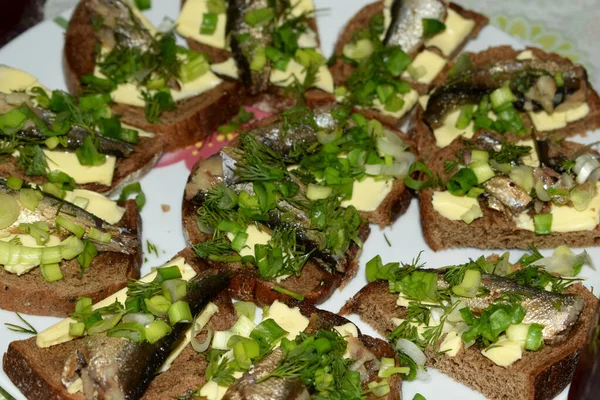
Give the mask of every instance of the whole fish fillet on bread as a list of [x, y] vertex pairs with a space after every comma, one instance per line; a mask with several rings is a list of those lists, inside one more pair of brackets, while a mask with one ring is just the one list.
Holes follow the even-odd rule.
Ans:
[[[423, 359], [416, 357], [428, 367], [435, 368], [461, 383], [491, 399], [553, 399], [568, 385], [573, 375], [580, 351], [586, 342], [599, 298], [579, 282], [564, 289], [559, 275], [549, 274], [552, 265], [572, 268], [575, 255], [567, 251], [556, 259], [563, 257], [560, 264], [552, 263], [548, 257], [526, 255], [515, 264], [508, 263], [507, 255], [472, 260], [466, 264], [438, 270], [412, 269], [416, 264], [396, 266], [366, 272], [371, 282], [357, 293], [341, 310], [342, 315], [355, 314], [409, 354], [407, 341], [418, 344], [424, 349]], [[423, 277], [431, 275], [439, 290], [444, 290], [454, 278], [449, 309], [434, 309], [440, 298], [419, 300], [417, 292], [411, 291], [408, 283], [419, 274]], [[511, 307], [522, 312], [517, 318], [499, 323], [504, 325], [495, 332], [482, 328], [480, 337], [471, 343], [474, 328], [495, 311], [502, 309], [510, 315]], [[534, 271], [534, 275], [550, 277], [548, 289], [536, 288], [521, 286], [524, 281], [533, 286], [535, 280], [520, 280]], [[430, 310], [429, 328], [416, 322], [419, 306]], [[519, 340], [532, 339], [529, 329], [537, 324], [536, 346]], [[475, 297], [460, 297], [466, 294], [462, 289], [480, 291]], [[479, 276], [481, 280], [468, 283], [468, 277]], [[436, 326], [444, 326], [443, 330], [436, 330]], [[561, 333], [553, 337], [551, 332]]]
[[[398, 127], [412, 115], [411, 111], [416, 103], [419, 96], [427, 93], [432, 87], [436, 77], [453, 58], [457, 55], [470, 39], [476, 38], [480, 31], [488, 22], [487, 17], [453, 3], [438, 0], [402, 1], [385, 0], [372, 3], [364, 7], [350, 19], [339, 36], [335, 46], [335, 63], [330, 67], [336, 87], [345, 87], [349, 93], [343, 93], [343, 97], [369, 118], [375, 118], [389, 126]], [[395, 49], [401, 49], [395, 57], [403, 62], [389, 70], [381, 69], [392, 79], [402, 84], [404, 88], [396, 95], [403, 100], [402, 105], [389, 105], [384, 108], [385, 96], [376, 96], [373, 89], [365, 98], [365, 93], [353, 94], [353, 90], [362, 91], [367, 83], [371, 74], [372, 65], [386, 57], [384, 53], [392, 53]], [[422, 20], [425, 19], [444, 24], [430, 32], [426, 32]]]
[[[218, 290], [224, 286], [215, 280], [223, 274], [196, 260], [191, 249], [185, 249], [165, 267], [176, 263], [187, 278], [197, 273], [189, 282], [212, 280], [212, 292], [204, 294], [202, 309], [195, 323], [193, 343], [182, 335], [176, 343], [161, 350], [160, 360], [166, 360], [170, 350], [176, 350], [155, 376], [149, 367], [141, 369], [150, 374], [139, 380], [140, 372], [129, 370], [131, 366], [116, 361], [119, 388], [131, 388], [127, 398], [159, 399], [181, 396], [192, 399], [195, 395], [214, 397], [218, 390], [224, 398], [236, 398], [238, 390], [255, 390], [242, 388], [241, 383], [252, 376], [254, 370], [265, 369], [267, 373], [279, 364], [274, 357], [282, 350], [263, 351], [264, 359], [257, 359], [248, 372], [236, 374], [232, 381], [220, 381], [220, 387], [211, 378], [216, 377], [214, 367], [221, 361], [212, 354], [222, 355], [211, 344], [211, 336], [227, 333], [231, 329], [241, 335], [251, 334], [249, 340], [254, 336], [251, 332], [241, 333], [242, 326], [257, 326], [244, 313], [240, 313], [232, 304], [231, 298], [238, 298], [239, 294], [234, 288]], [[38, 347], [44, 342], [43, 337], [57, 337], [57, 326], [68, 326], [68, 319], [43, 332], [36, 338], [13, 342], [3, 360], [3, 367], [11, 379], [27, 397], [32, 399], [53, 397], [71, 399], [84, 399], [83, 393], [67, 390], [65, 377], [72, 373], [68, 362], [80, 347], [87, 343], [89, 353], [100, 356], [102, 349], [88, 345], [102, 338], [103, 334], [89, 335], [82, 338], [57, 340], [50, 346]], [[270, 307], [268, 319], [286, 331], [290, 340], [303, 330], [308, 335], [330, 330], [334, 337], [341, 334], [348, 342], [350, 358], [361, 363], [365, 374], [361, 381], [362, 390], [370, 389], [368, 383], [377, 380], [378, 360], [385, 356], [396, 365], [394, 350], [384, 341], [363, 335], [346, 319], [287, 298], [281, 302], [256, 304]], [[269, 397], [293, 388], [304, 390], [297, 380], [270, 378], [262, 384], [256, 384], [255, 399], [267, 396], [260, 388], [265, 385], [270, 388]], [[401, 375], [395, 374], [385, 380], [389, 390], [384, 394], [368, 398], [400, 399]], [[116, 394], [116, 392], [97, 392], [103, 388], [107, 389], [101, 378], [116, 372], [111, 369], [97, 369], [90, 387], [83, 383], [83, 391], [96, 390], [97, 394]], [[126, 360], [143, 357], [150, 352], [150, 346], [136, 348], [136, 343], [129, 343], [127, 339], [106, 337], [109, 342], [117, 339], [118, 346], [127, 346], [136, 350], [123, 356]], [[194, 349], [202, 343], [208, 344], [200, 353]], [[93, 365], [81, 365], [82, 370], [92, 371]], [[85, 357], [89, 357], [88, 353], [80, 353]], [[191, 324], [180, 324], [187, 328]], [[215, 339], [214, 346], [220, 347]], [[111, 390], [121, 390], [114, 386]]]
[[[203, 55], [192, 54], [199, 66], [189, 67], [192, 74], [194, 68], [202, 68], [203, 75], [190, 80], [196, 94], [173, 101], [170, 107], [165, 108], [158, 118], [149, 118], [140, 92], [125, 103], [114, 102], [113, 107], [114, 113], [122, 115], [122, 121], [128, 124], [158, 135], [168, 143], [167, 150], [171, 151], [197, 142], [234, 116], [243, 102], [238, 83], [222, 81], [208, 71], [208, 64], [202, 62]], [[148, 44], [156, 43], [160, 37], [155, 28], [150, 29], [149, 24], [128, 0], [82, 0], [78, 4], [70, 21], [65, 38], [64, 61], [67, 86], [72, 93], [80, 93], [84, 90], [81, 81], [84, 76], [94, 74], [97, 66], [99, 45], [115, 44], [110, 31], [122, 29], [116, 38], [124, 32], [125, 45], [140, 49], [142, 54]], [[166, 87], [176, 94], [186, 86], [181, 80], [181, 72], [171, 70], [171, 76]], [[132, 35], [131, 30], [123, 20], [132, 20], [135, 30]], [[181, 63], [181, 50], [177, 50], [179, 54], [169, 53]], [[204, 79], [207, 85], [201, 86], [198, 79]], [[142, 67], [140, 74], [136, 75], [135, 80], [144, 75]], [[104, 27], [101, 21], [107, 23]], [[137, 36], [137, 32], [143, 32]]]

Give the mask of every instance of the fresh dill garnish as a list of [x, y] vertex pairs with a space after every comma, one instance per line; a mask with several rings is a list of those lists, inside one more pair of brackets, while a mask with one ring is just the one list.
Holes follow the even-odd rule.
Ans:
[[453, 173], [456, 168], [458, 164], [456, 161], [452, 160], [445, 160], [444, 163], [444, 171], [446, 174], [450, 174]]
[[213, 349], [208, 352], [207, 358], [209, 363], [205, 372], [205, 378], [207, 382], [211, 380], [225, 386], [229, 386], [235, 382], [235, 379], [233, 375], [234, 369], [229, 365], [229, 361], [227, 357], [223, 357], [226, 351]]
[[20, 313], [16, 312], [17, 317], [22, 321], [25, 326], [22, 326], [10, 323], [5, 323], [5, 325], [10, 331], [27, 334], [36, 335], [38, 334], [38, 331], [27, 321], [22, 317]]
[[54, 18], [54, 22], [59, 26], [64, 29], [67, 29], [69, 22], [68, 20], [61, 16], [58, 16]]
[[499, 151], [492, 149], [488, 150], [489, 157], [497, 162], [501, 164], [506, 163], [515, 163], [522, 157], [530, 153], [532, 149], [530, 146], [522, 146], [504, 142], [501, 147]]
[[148, 240], [146, 240], [147, 250], [150, 254], [154, 253], [158, 258], [158, 250], [157, 246], [153, 244]]
[[228, 255], [232, 254], [232, 251], [230, 241], [223, 236], [219, 236], [207, 241], [197, 243], [192, 246], [197, 256], [204, 259], [214, 259], [220, 257], [224, 255]]
[[235, 174], [241, 179], [247, 181], [260, 181], [265, 180], [278, 181], [283, 180], [288, 173], [281, 156], [271, 149], [262, 143], [258, 142], [256, 138], [248, 134], [242, 133], [240, 139], [241, 143], [239, 149], [234, 150], [241, 158], [236, 165]]
[[386, 234], [384, 233], [383, 235], [386, 242], [389, 247], [392, 247], [391, 243]]

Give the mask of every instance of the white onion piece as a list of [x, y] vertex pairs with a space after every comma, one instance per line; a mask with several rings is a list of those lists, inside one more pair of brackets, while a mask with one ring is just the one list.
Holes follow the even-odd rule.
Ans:
[[380, 175], [383, 167], [383, 164], [366, 164], [365, 167], [365, 173], [368, 175], [374, 175], [372, 176]]
[[383, 132], [385, 137], [389, 143], [395, 146], [400, 147], [406, 150], [407, 146], [398, 135], [393, 132], [386, 129], [384, 129]]
[[400, 146], [395, 145], [389, 142], [383, 137], [378, 137], [376, 140], [376, 145], [378, 150], [380, 154], [389, 155], [395, 158], [400, 157], [405, 153], [405, 148]]
[[402, 177], [408, 175], [410, 164], [399, 164], [395, 163], [391, 165], [386, 165], [381, 168], [381, 174], [384, 175], [398, 177]]
[[575, 182], [573, 178], [570, 174], [565, 174], [562, 174], [559, 181], [562, 184], [559, 186], [564, 187], [570, 190], [571, 188], [575, 186]]
[[415, 160], [416, 158], [414, 154], [410, 152], [406, 151], [405, 150], [399, 157], [395, 157], [395, 162], [400, 163], [406, 164], [410, 166]]
[[539, 200], [544, 201], [550, 201], [550, 197], [547, 192], [542, 181], [541, 180], [537, 180], [535, 185], [536, 195]]
[[128, 313], [123, 316], [122, 321], [126, 323], [133, 322], [138, 323], [142, 325], [146, 325], [155, 320], [155, 318], [152, 314], [148, 313]]
[[406, 339], [400, 338], [396, 343], [395, 349], [401, 351], [409, 357], [419, 366], [424, 366], [426, 358], [424, 352], [414, 343]]
[[534, 204], [534, 208], [535, 212], [539, 214], [544, 206], [544, 202], [539, 200], [535, 200]]
[[589, 181], [596, 182], [600, 180], [600, 168], [596, 168], [596, 169], [592, 171], [588, 178]]
[[426, 371], [424, 369], [418, 368], [417, 371], [415, 379], [422, 382], [427, 383], [429, 383], [431, 380], [431, 375]]
[[600, 167], [600, 162], [598, 162], [592, 154], [588, 153], [578, 156], [575, 161], [575, 165], [572, 170], [578, 175], [576, 179], [577, 183], [581, 184], [585, 182], [593, 171]]
[[203, 342], [199, 342], [196, 338], [196, 328], [198, 324], [194, 321], [191, 333], [190, 343], [192, 347], [196, 352], [201, 353], [205, 352], [208, 348], [212, 340], [213, 335], [213, 331], [211, 328], [207, 328], [207, 337]]
[[20, 105], [27, 102], [29, 100], [29, 96], [27, 93], [21, 92], [12, 92], [7, 94], [6, 93], [5, 99], [7, 104], [14, 105]]
[[593, 269], [593, 264], [589, 254], [584, 250], [581, 254], [562, 254], [545, 257], [532, 263], [531, 265], [543, 267], [546, 271], [560, 275], [569, 277], [574, 275], [574, 266], [583, 264], [591, 266]]
[[365, 382], [368, 380], [369, 380], [369, 374], [366, 368], [362, 363], [359, 368], [355, 371], [360, 373], [360, 381], [364, 383]]

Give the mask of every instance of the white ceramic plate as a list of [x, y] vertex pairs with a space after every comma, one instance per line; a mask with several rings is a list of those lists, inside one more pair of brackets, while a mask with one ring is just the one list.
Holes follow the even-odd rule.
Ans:
[[[374, 226], [360, 259], [361, 268], [356, 278], [341, 291], [336, 292], [321, 308], [337, 312], [346, 301], [367, 283], [363, 269], [366, 262], [379, 253], [385, 262], [396, 261], [409, 262], [423, 250], [421, 260], [431, 267], [460, 264], [492, 252], [473, 249], [449, 250], [435, 253], [430, 250], [422, 238], [417, 200], [413, 200], [408, 212], [392, 226], [383, 230]], [[161, 265], [185, 246], [181, 226], [181, 198], [189, 171], [182, 161], [170, 166], [152, 170], [141, 182], [148, 200], [142, 213], [144, 228], [144, 239], [157, 246], [159, 255], [149, 254], [144, 244], [148, 259], [141, 274], [147, 273], [151, 266]], [[0, 50], [0, 63], [22, 69], [38, 77], [41, 83], [50, 88], [66, 89], [62, 71], [63, 29], [51, 21], [46, 21], [26, 32]], [[351, 0], [314, 0], [318, 8], [317, 17], [324, 53], [331, 54], [338, 33], [349, 19], [363, 6], [371, 1]], [[411, 400], [415, 393], [422, 393], [428, 400], [443, 399], [461, 399], [468, 400], [483, 399], [482, 395], [454, 381], [435, 370], [431, 370], [431, 382], [406, 382], [403, 386], [403, 397]], [[494, 27], [488, 26], [482, 30], [478, 38], [467, 46], [466, 50], [479, 51], [494, 45], [508, 44], [518, 48], [524, 45]], [[165, 16], [176, 19], [179, 1], [169, 0], [154, 0], [152, 9], [145, 14], [157, 25]], [[12, 340], [24, 339], [28, 336], [10, 331], [0, 323], [0, 350], [3, 354]], [[57, 322], [56, 318], [31, 316], [26, 318], [39, 332]], [[0, 370], [0, 386], [19, 399], [24, 398], [4, 373]], [[600, 287], [600, 272], [584, 269], [582, 275], [588, 278], [587, 285], [591, 287]], [[14, 313], [0, 310], [0, 322], [20, 323]], [[354, 316], [352, 320], [366, 333], [376, 335], [373, 330]], [[594, 248], [588, 250], [594, 260], [600, 259], [600, 249]], [[167, 205], [171, 207], [169, 212], [163, 212], [160, 205]], [[512, 260], [516, 260], [522, 252], [514, 251]], [[581, 140], [591, 142], [595, 133]], [[385, 242], [384, 233], [391, 242], [391, 247]], [[566, 399], [566, 391], [557, 399]]]

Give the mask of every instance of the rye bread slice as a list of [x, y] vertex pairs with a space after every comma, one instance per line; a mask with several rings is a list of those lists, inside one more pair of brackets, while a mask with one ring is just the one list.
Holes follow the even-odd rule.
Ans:
[[[498, 249], [515, 248], [528, 249], [531, 245], [540, 248], [554, 248], [561, 245], [572, 247], [594, 246], [600, 244], [600, 226], [596, 226], [593, 230], [570, 232], [554, 232], [548, 235], [537, 235], [533, 232], [517, 228], [515, 222], [506, 218], [501, 212], [488, 208], [483, 200], [479, 201], [484, 216], [475, 220], [471, 224], [447, 219], [434, 210], [432, 199], [435, 188], [428, 188], [418, 192], [419, 200], [421, 224], [425, 240], [432, 250], [437, 251], [448, 248], [461, 247], [468, 247]], [[441, 177], [444, 182], [453, 174], [444, 172], [444, 161], [449, 160], [457, 160], [456, 153], [465, 147], [462, 138], [457, 138], [448, 146], [425, 158], [425, 163], [435, 175]], [[565, 140], [560, 142], [562, 150], [568, 157], [572, 157], [583, 145]], [[507, 140], [512, 143], [529, 137], [519, 137], [509, 134], [504, 135]]]
[[[368, 27], [369, 23], [373, 16], [383, 13], [383, 1], [381, 0], [367, 5], [355, 14], [347, 23], [339, 36], [334, 49], [335, 63], [330, 67], [334, 80], [335, 86], [343, 86], [346, 81], [352, 74], [356, 68], [342, 60], [344, 46], [352, 41], [356, 33]], [[486, 16], [464, 8], [451, 2], [448, 6], [463, 17], [474, 21], [475, 25], [472, 31], [448, 58], [452, 59], [459, 53], [469, 40], [477, 37], [480, 31], [489, 21]], [[355, 108], [355, 112], [363, 113], [368, 118], [375, 118], [387, 126], [396, 127], [401, 125], [406, 121], [412, 119], [414, 114], [410, 112], [405, 113], [400, 119], [377, 111], [373, 109], [365, 109]], [[435, 81], [428, 85], [412, 82], [411, 86], [421, 94], [427, 93], [433, 87]], [[434, 52], [440, 56], [444, 57], [440, 50], [436, 47], [428, 47], [427, 49]]]
[[[160, 136], [155, 135], [155, 137], [140, 137], [140, 143], [134, 146], [134, 151], [130, 157], [117, 159], [112, 182], [110, 186], [97, 183], [78, 184], [77, 188], [89, 190], [97, 192], [107, 196], [112, 196], [120, 193], [123, 187], [133, 182], [136, 182], [151, 170], [158, 161], [162, 155], [166, 144]], [[27, 176], [16, 158], [12, 157], [5, 157], [0, 164], [0, 176], [6, 177], [15, 176], [20, 178], [26, 181], [40, 185], [47, 181], [46, 177], [38, 176]]]
[[[7, 351], [3, 358], [3, 369], [11, 380], [28, 399], [57, 399], [84, 400], [82, 393], [68, 394], [61, 381], [61, 374], [67, 359], [77, 349], [77, 339], [47, 348], [37, 348], [35, 337], [28, 339], [11, 342]], [[150, 384], [142, 398], [146, 400], [169, 399], [185, 394], [199, 387], [205, 383], [204, 373], [208, 364], [204, 355], [196, 353], [189, 344], [173, 362], [168, 370], [158, 375]], [[228, 330], [237, 318], [228, 292], [224, 291], [213, 299], [220, 311], [210, 320], [209, 325], [213, 330]], [[302, 313], [308, 317], [315, 313], [327, 321], [335, 325], [343, 325], [349, 321], [344, 318], [330, 312], [319, 310], [306, 304], [301, 304], [289, 298], [280, 299], [291, 307], [299, 306]], [[360, 334], [359, 338], [367, 348], [377, 357], [396, 357], [393, 348], [385, 341]], [[400, 400], [401, 379], [398, 374], [389, 380], [391, 391], [383, 400]], [[192, 249], [185, 249], [176, 256], [183, 256], [191, 266], [199, 272], [209, 268], [208, 264], [194, 260]], [[197, 337], [201, 342], [205, 337], [206, 333], [202, 332]], [[230, 289], [231, 295], [236, 297], [237, 293]]]
[[[159, 134], [167, 144], [167, 151], [172, 151], [196, 143], [213, 132], [220, 125], [225, 123], [238, 112], [239, 108], [243, 103], [243, 96], [238, 82], [224, 81], [216, 87], [197, 96], [176, 102], [177, 109], [163, 113], [159, 123], [151, 124], [145, 118], [144, 108], [120, 104], [114, 104], [113, 112], [122, 116], [121, 120], [125, 123], [152, 133]], [[96, 63], [96, 48], [99, 43], [91, 23], [88, 9], [86, 3], [91, 0], [81, 0], [75, 9], [66, 32], [63, 63], [67, 87], [71, 93], [76, 94], [81, 92], [80, 80], [83, 75], [92, 74]]]
[[[557, 140], [578, 135], [586, 135], [586, 133], [593, 130], [600, 129], [600, 97], [589, 81], [586, 75], [586, 101], [590, 109], [590, 111], [587, 116], [579, 120], [568, 123], [566, 127], [550, 131], [537, 132], [537, 136], [541, 138], [549, 138]], [[531, 51], [535, 58], [542, 60], [549, 60], [574, 64], [572, 61], [555, 53], [549, 53], [534, 47], [526, 47], [525, 50], [516, 50], [509, 46], [505, 45], [501, 46], [490, 47], [483, 51], [474, 53], [470, 52], [464, 53], [469, 55], [474, 68], [482, 68], [501, 61], [514, 60], [523, 51], [527, 50]], [[414, 128], [418, 131], [418, 136], [433, 136], [431, 129], [422, 120], [422, 109], [418, 105], [417, 120], [418, 127]], [[448, 78], [448, 72], [455, 62], [449, 62], [436, 78], [432, 84], [437, 87], [444, 84]], [[533, 126], [531, 119], [527, 113], [522, 113], [524, 122], [526, 126]]]
[[0, 267], [0, 308], [33, 315], [39, 315], [63, 317], [74, 311], [76, 302], [79, 297], [90, 297], [95, 302], [102, 299], [126, 286], [129, 279], [139, 278], [142, 260], [141, 221], [136, 205], [132, 199], [125, 203], [126, 211], [123, 217], [117, 226], [127, 229], [137, 236], [140, 243], [136, 253], [131, 255], [112, 252], [101, 252], [94, 258], [90, 267], [82, 275], [80, 265], [75, 259], [61, 263], [61, 269], [64, 279], [49, 283], [45, 281], [41, 274], [40, 269], [36, 268], [20, 276], [8, 272]]
[[[572, 379], [581, 349], [586, 342], [598, 302], [598, 298], [581, 284], [577, 283], [568, 289], [568, 293], [579, 294], [584, 298], [585, 303], [579, 319], [566, 340], [557, 344], [545, 346], [542, 350], [535, 352], [525, 351], [521, 360], [506, 368], [498, 366], [482, 355], [479, 349], [474, 346], [468, 349], [462, 348], [455, 357], [437, 355], [429, 348], [426, 352], [426, 365], [439, 370], [459, 382], [482, 393], [489, 399], [540, 400], [553, 399], [567, 386]], [[368, 284], [346, 303], [340, 312], [342, 315], [357, 314], [381, 334], [387, 336], [395, 327], [391, 318], [402, 318], [407, 310], [396, 305], [397, 296], [388, 292], [388, 284], [383, 281], [376, 281]]]

